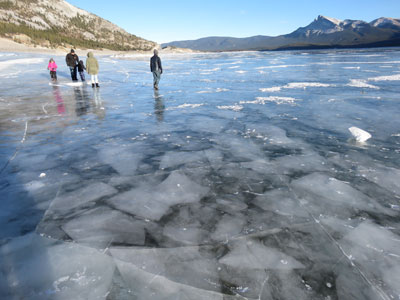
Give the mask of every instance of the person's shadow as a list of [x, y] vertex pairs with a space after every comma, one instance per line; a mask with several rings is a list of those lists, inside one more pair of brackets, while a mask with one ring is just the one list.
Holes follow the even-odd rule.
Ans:
[[164, 119], [164, 115], [165, 107], [164, 102], [161, 95], [160, 97], [160, 95], [158, 90], [154, 90], [154, 97], [155, 101], [154, 106], [154, 111], [157, 121], [162, 122]]
[[74, 93], [76, 104], [76, 109], [75, 107], [76, 114], [77, 116], [81, 116], [87, 114], [90, 108], [90, 98], [85, 85], [82, 87], [75, 87], [74, 89]]

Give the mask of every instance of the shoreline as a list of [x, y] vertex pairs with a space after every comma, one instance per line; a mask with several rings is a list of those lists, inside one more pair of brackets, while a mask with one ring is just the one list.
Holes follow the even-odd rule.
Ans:
[[[34, 47], [29, 45], [23, 44], [18, 43], [8, 39], [0, 37], [0, 52], [7, 53], [16, 52], [23, 53], [47, 54], [56, 56], [61, 55], [66, 55], [71, 50], [68, 48], [56, 48], [56, 49], [41, 47], [40, 46]], [[83, 53], [92, 52], [97, 56], [110, 55], [122, 58], [128, 56], [138, 56], [142, 55], [144, 56], [153, 55], [153, 50], [147, 51], [119, 51], [104, 49], [105, 50], [95, 49], [85, 49], [75, 48], [74, 50], [79, 53]], [[192, 54], [207, 53], [200, 51], [195, 51], [188, 49], [183, 49], [180, 48], [176, 49], [159, 49], [160, 53], [167, 54]]]

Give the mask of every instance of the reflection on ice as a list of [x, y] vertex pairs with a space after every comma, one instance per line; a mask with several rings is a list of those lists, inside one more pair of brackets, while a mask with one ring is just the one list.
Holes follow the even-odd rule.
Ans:
[[[43, 55], [12, 54], [0, 55], [0, 125], [0, 299], [219, 299], [371, 299], [399, 299], [399, 260], [400, 150], [398, 107], [400, 55], [396, 49], [382, 49], [377, 54], [375, 50], [343, 50], [298, 52], [185, 54], [164, 56], [165, 73], [158, 91], [154, 91], [146, 56], [100, 58], [104, 80], [101, 89], [93, 89], [86, 84], [70, 82], [68, 71], [59, 66], [58, 83], [49, 85]], [[363, 144], [353, 142], [348, 128], [353, 126], [368, 131], [373, 137]], [[17, 82], [24, 82], [23, 90]]]

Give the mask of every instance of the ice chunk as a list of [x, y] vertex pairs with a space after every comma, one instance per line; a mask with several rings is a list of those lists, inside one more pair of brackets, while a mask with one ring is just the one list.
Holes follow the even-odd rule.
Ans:
[[166, 225], [163, 230], [163, 234], [173, 240], [186, 245], [199, 245], [204, 239], [207, 236], [208, 232], [202, 229], [200, 224], [196, 222], [187, 226], [179, 226], [171, 224], [172, 225]]
[[47, 212], [48, 213], [52, 212], [63, 213], [70, 211], [80, 206], [85, 205], [89, 203], [104, 197], [110, 196], [118, 192], [111, 186], [101, 182], [97, 182], [89, 185], [80, 189], [74, 191], [67, 194], [61, 195], [54, 199], [49, 208]]
[[[112, 256], [117, 259], [132, 264], [136, 267], [144, 271], [158, 276], [162, 276], [172, 281], [188, 285], [199, 288], [216, 291], [220, 290], [222, 286], [218, 281], [218, 264], [214, 257], [213, 251], [215, 251], [211, 246], [204, 246], [202, 247], [189, 247], [167, 248], [123, 248], [119, 247], [110, 249]], [[208, 281], [203, 279], [208, 277]]]
[[108, 146], [99, 150], [99, 158], [102, 162], [110, 165], [121, 175], [129, 176], [135, 174], [139, 164], [144, 156], [141, 151], [141, 147], [127, 146], [114, 146]]
[[197, 288], [187, 285], [175, 282], [170, 280], [164, 276], [156, 275], [144, 271], [132, 264], [115, 259], [116, 265], [124, 280], [126, 285], [132, 290], [137, 299], [162, 300], [174, 300], [178, 299], [195, 300], [233, 300], [238, 298], [224, 294]]
[[301, 269], [306, 267], [302, 263], [280, 251], [266, 246], [256, 241], [248, 240], [241, 240], [233, 242], [230, 246], [230, 252], [228, 253], [219, 260], [220, 263], [236, 268], [243, 269], [252, 269], [256, 270], [265, 269]]
[[111, 258], [93, 249], [70, 243], [62, 243], [40, 237], [34, 234], [11, 240], [0, 248], [0, 279], [3, 275], [5, 280], [1, 285], [0, 298], [5, 299], [63, 299], [67, 300], [74, 299], [105, 299], [110, 286], [115, 266]]
[[277, 214], [284, 216], [288, 216], [292, 217], [295, 216], [303, 218], [307, 218], [310, 217], [307, 211], [300, 205], [299, 201], [295, 198], [293, 194], [286, 189], [274, 189], [276, 190], [269, 191], [260, 196], [255, 199], [254, 204], [255, 204], [267, 211], [271, 211]]
[[371, 138], [371, 134], [359, 128], [355, 127], [350, 127], [349, 130], [355, 139], [359, 142], [364, 142]]
[[201, 198], [206, 195], [209, 190], [209, 188], [204, 187], [192, 181], [186, 176], [177, 171], [173, 171], [162, 183], [154, 187], [150, 187], [146, 186], [133, 189], [127, 192], [118, 195], [109, 200], [109, 203], [119, 209], [144, 218], [148, 218], [154, 220], [159, 220], [168, 210], [170, 206], [182, 203], [194, 203], [200, 201]]
[[[371, 212], [378, 212], [393, 215], [393, 211], [385, 208], [375, 201], [359, 191], [355, 189], [349, 184], [331, 177], [322, 174], [314, 173], [292, 182], [292, 186], [295, 190], [296, 195], [300, 197], [302, 202], [305, 203], [308, 210], [314, 213], [321, 214], [336, 214], [343, 218], [347, 216], [350, 217], [356, 210], [363, 210]], [[323, 201], [324, 205], [320, 205]]]
[[178, 166], [178, 165], [201, 161], [203, 159], [204, 155], [202, 151], [195, 151], [193, 152], [169, 152], [164, 155], [161, 160], [160, 164], [160, 168], [163, 169]]
[[340, 242], [345, 252], [362, 272], [366, 278], [369, 278], [372, 289], [375, 295], [384, 295], [388, 299], [392, 298], [388, 295], [399, 295], [399, 289], [398, 282], [393, 278], [400, 278], [399, 260], [400, 256], [400, 243], [398, 236], [386, 229], [376, 225], [369, 221], [365, 221], [347, 234]]
[[109, 209], [107, 208], [99, 207], [77, 217], [76, 217], [61, 227], [75, 242], [96, 247], [105, 248], [111, 244], [143, 245], [145, 240], [144, 222], [135, 220], [131, 217], [124, 214], [118, 211]]
[[215, 231], [211, 234], [211, 238], [214, 240], [219, 241], [226, 241], [239, 234], [240, 234], [243, 229], [245, 224], [246, 224], [246, 220], [244, 216], [239, 214], [232, 216], [225, 214], [221, 219], [216, 226]]

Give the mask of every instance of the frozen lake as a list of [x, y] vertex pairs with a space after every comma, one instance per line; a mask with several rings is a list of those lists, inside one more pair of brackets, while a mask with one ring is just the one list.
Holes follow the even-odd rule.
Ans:
[[[348, 50], [176, 55], [161, 55], [164, 69], [158, 93], [153, 91], [148, 56], [122, 57], [100, 56], [100, 89], [72, 83], [63, 57], [54, 57], [58, 67], [59, 84], [51, 85], [46, 67], [50, 56], [0, 52], [0, 299], [108, 299], [169, 299], [173, 300], [230, 299], [400, 299], [400, 49], [375, 50]], [[353, 126], [367, 131], [373, 136], [365, 143], [354, 142], [348, 128]], [[86, 53], [76, 53], [83, 59]]]

